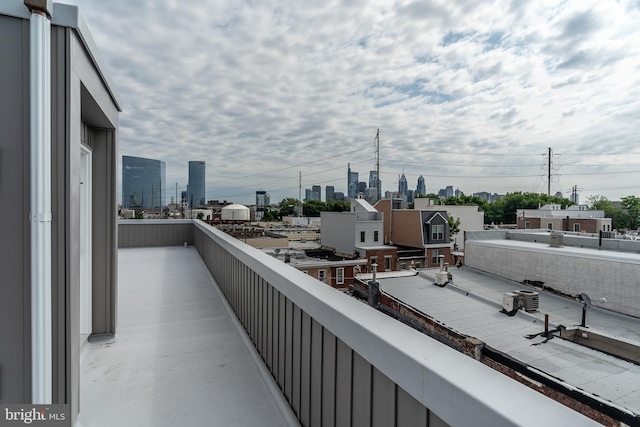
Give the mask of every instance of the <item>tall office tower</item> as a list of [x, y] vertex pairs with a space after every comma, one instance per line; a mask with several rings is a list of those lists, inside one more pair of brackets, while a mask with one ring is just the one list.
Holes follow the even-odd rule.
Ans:
[[357, 193], [361, 193], [364, 194], [367, 188], [367, 186], [366, 182], [358, 182], [357, 189]]
[[157, 209], [160, 211], [165, 204], [165, 198], [167, 190], [166, 185], [166, 166], [164, 161], [150, 159], [130, 156], [122, 156], [122, 203], [124, 208], [142, 210], [147, 209]]
[[325, 191], [325, 201], [327, 202], [331, 200], [335, 200], [335, 194], [334, 196], [335, 191], [335, 187], [333, 186], [326, 186]]
[[359, 176], [358, 172], [352, 172], [350, 166], [349, 162], [348, 164], [348, 179], [347, 194], [349, 198], [355, 198], [358, 191], [358, 184]]
[[262, 219], [265, 210], [270, 204], [270, 194], [263, 190], [257, 190], [256, 193], [256, 220]]
[[417, 181], [416, 194], [426, 195], [427, 193], [424, 177], [421, 175], [420, 174]]
[[314, 185], [312, 186], [313, 200], [321, 201], [321, 186], [319, 185]]
[[373, 170], [374, 171], [370, 171], [369, 176], [369, 182], [368, 187], [377, 189], [377, 171]]
[[205, 194], [205, 161], [189, 161], [189, 172], [187, 192], [187, 203], [189, 207], [196, 207], [206, 205]]
[[399, 183], [398, 192], [403, 195], [406, 195], [408, 190], [408, 183], [404, 173], [404, 171], [399, 180]]
[[445, 197], [453, 197], [454, 195], [454, 191], [453, 186], [447, 186], [445, 189]]

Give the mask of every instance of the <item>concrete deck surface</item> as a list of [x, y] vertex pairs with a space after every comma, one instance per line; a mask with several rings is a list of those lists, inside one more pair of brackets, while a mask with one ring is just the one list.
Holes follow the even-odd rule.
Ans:
[[119, 249], [118, 324], [116, 337], [107, 341], [86, 343], [81, 353], [80, 413], [76, 425], [89, 427], [114, 426], [275, 426], [298, 425], [290, 412], [283, 408], [283, 397], [264, 374], [265, 367], [255, 364], [255, 349], [247, 347], [236, 325], [237, 320], [229, 315], [212, 279], [194, 248], [165, 247]]

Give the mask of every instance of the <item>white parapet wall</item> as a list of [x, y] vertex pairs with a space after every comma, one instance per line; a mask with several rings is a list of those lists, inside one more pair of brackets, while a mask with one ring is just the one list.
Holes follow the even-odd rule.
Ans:
[[526, 242], [515, 240], [478, 240], [466, 240], [465, 251], [465, 264], [470, 267], [518, 282], [529, 281], [541, 282], [545, 286], [568, 295], [578, 295], [585, 293], [595, 300], [605, 298], [607, 302], [605, 308], [634, 316], [640, 317], [640, 256], [635, 253], [627, 253], [567, 246], [557, 248], [551, 247], [546, 242]]

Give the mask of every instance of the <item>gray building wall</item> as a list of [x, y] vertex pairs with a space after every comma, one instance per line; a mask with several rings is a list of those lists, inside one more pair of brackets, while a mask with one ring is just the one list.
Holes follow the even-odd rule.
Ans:
[[334, 212], [321, 212], [321, 244], [334, 248], [339, 252], [350, 253], [354, 251], [354, 238], [356, 227], [356, 213]]
[[[86, 145], [93, 153], [92, 249], [93, 281], [93, 335], [115, 333], [116, 291], [116, 180], [117, 138], [119, 103], [115, 94], [111, 89], [88, 31], [75, 6], [54, 4], [51, 32], [51, 64], [52, 244], [52, 287], [53, 403], [69, 403], [73, 422], [79, 409], [79, 363], [80, 329], [79, 325], [80, 261], [80, 156], [84, 129]], [[0, 70], [0, 194], [12, 201], [10, 209], [3, 209], [0, 224], [0, 268], [2, 275], [2, 295], [0, 302], [0, 403], [31, 403], [31, 362], [30, 193], [30, 149], [29, 14], [20, 0], [10, 0], [0, 4], [0, 49], [3, 65]]]
[[518, 282], [529, 281], [538, 281], [555, 290], [570, 295], [588, 294], [594, 302], [603, 297], [608, 301], [601, 307], [635, 316], [640, 318], [640, 262], [635, 256], [617, 257], [617, 253], [566, 247], [562, 248], [550, 248], [543, 236], [530, 234], [531, 241], [537, 240], [539, 247], [524, 244], [519, 248], [517, 244], [503, 245], [497, 240], [467, 240], [465, 248], [465, 265]]

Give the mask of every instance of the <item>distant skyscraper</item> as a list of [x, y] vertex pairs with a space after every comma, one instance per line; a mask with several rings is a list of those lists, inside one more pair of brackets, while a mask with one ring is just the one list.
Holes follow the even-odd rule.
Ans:
[[417, 180], [416, 194], [426, 195], [427, 191], [424, 178], [421, 174]]
[[374, 204], [377, 202], [377, 187], [379, 184], [378, 180], [377, 171], [374, 170], [369, 172], [369, 187], [365, 193], [365, 198], [369, 203]]
[[189, 178], [187, 190], [187, 204], [192, 207], [198, 207], [206, 204], [205, 193], [205, 161], [189, 161]]
[[365, 182], [358, 182], [357, 191], [358, 193], [362, 193], [364, 194], [367, 188], [367, 183]]
[[256, 193], [256, 220], [262, 219], [265, 210], [270, 204], [270, 194], [263, 190], [257, 190]]
[[447, 186], [445, 189], [445, 197], [453, 197], [454, 195], [454, 191], [453, 186]]
[[165, 205], [166, 185], [166, 166], [164, 161], [150, 159], [130, 156], [122, 156], [122, 185], [123, 207], [133, 209], [159, 209]]
[[335, 191], [335, 187], [333, 186], [326, 186], [325, 191], [325, 201], [327, 202], [331, 200], [335, 200], [335, 194], [334, 196]]
[[578, 203], [579, 205], [579, 194], [576, 192], [572, 192], [569, 197], [570, 200], [577, 205]]
[[404, 171], [399, 180], [399, 183], [398, 192], [403, 195], [406, 195], [408, 190], [408, 183], [404, 173]]
[[320, 201], [321, 199], [321, 187], [317, 185], [313, 185], [311, 189], [305, 189], [305, 199], [308, 201], [316, 201], [314, 200]]
[[342, 192], [334, 192], [334, 199], [338, 201], [344, 201], [345, 197], [344, 193]]
[[348, 164], [348, 179], [347, 194], [349, 198], [355, 198], [358, 191], [358, 184], [359, 176], [358, 172], [352, 172], [350, 166], [349, 162]]
[[369, 176], [369, 182], [368, 187], [373, 189], [377, 189], [377, 171], [373, 170], [374, 171], [370, 171]]

